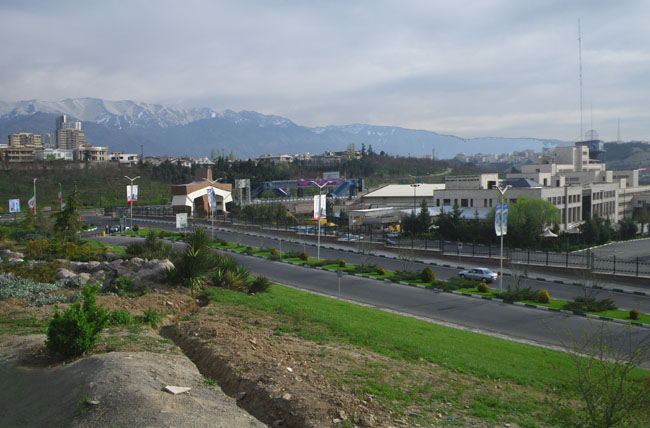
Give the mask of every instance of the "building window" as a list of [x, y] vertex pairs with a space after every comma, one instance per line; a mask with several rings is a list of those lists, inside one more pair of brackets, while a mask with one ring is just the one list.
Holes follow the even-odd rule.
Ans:
[[461, 199], [461, 207], [469, 207], [468, 199]]
[[443, 201], [443, 205], [446, 205], [447, 206], [451, 204], [450, 199], [444, 199]]
[[440, 198], [436, 199], [436, 206], [438, 206], [439, 208], [440, 204], [440, 199], [438, 199]]

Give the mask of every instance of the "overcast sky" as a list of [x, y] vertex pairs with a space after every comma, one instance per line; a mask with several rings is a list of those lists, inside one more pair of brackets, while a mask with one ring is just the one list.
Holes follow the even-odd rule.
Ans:
[[489, 136], [576, 139], [580, 133], [578, 37], [578, 20], [582, 29], [584, 131], [593, 127], [604, 140], [616, 140], [618, 119], [622, 140], [650, 140], [650, 1], [493, 0], [479, 1], [280, 0], [239, 1], [4, 1], [0, 2], [1, 26], [0, 100], [11, 101], [34, 99], [54, 101], [66, 98], [97, 97], [112, 100], [130, 100], [184, 107], [211, 107], [215, 109], [251, 110], [283, 116], [301, 125], [316, 126], [362, 123], [422, 129], [465, 137]]

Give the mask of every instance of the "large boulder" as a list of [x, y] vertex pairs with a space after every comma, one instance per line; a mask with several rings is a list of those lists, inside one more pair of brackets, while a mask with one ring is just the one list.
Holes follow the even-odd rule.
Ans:
[[60, 268], [55, 277], [58, 280], [70, 280], [76, 277], [75, 273], [65, 268]]

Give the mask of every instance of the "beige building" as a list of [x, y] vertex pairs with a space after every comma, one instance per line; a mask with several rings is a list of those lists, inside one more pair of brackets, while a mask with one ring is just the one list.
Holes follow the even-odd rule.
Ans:
[[9, 164], [24, 163], [31, 163], [36, 159], [39, 152], [43, 150], [43, 147], [41, 141], [41, 135], [23, 132], [8, 135], [7, 140], [7, 145], [0, 145], [0, 159], [4, 162]]

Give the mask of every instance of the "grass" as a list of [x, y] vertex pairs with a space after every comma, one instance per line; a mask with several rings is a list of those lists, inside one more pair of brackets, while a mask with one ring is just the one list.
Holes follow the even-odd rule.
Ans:
[[0, 335], [8, 334], [15, 335], [45, 334], [49, 319], [17, 318], [8, 317], [6, 318], [0, 318]]
[[569, 357], [563, 353], [436, 325], [406, 317], [314, 295], [278, 285], [272, 285], [270, 292], [252, 297], [239, 293], [216, 289], [207, 290], [206, 294], [211, 301], [232, 305], [247, 305], [274, 314], [279, 321], [278, 328], [282, 333], [293, 333], [307, 339], [322, 343], [333, 341], [360, 346], [393, 358], [414, 361], [422, 360], [434, 363], [446, 368], [488, 379], [506, 379], [522, 385], [530, 385], [540, 388], [556, 388], [567, 378], [572, 365]]
[[94, 250], [101, 251], [105, 251], [119, 254], [124, 256], [125, 252], [125, 248], [120, 246], [108, 244], [103, 242], [85, 239], [81, 239], [84, 245], [89, 247]]

